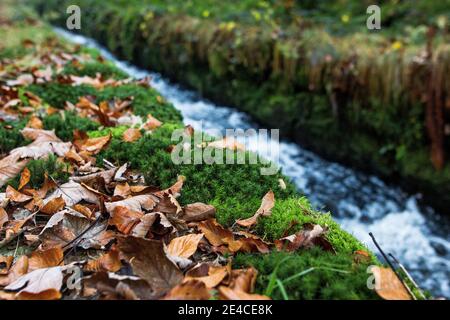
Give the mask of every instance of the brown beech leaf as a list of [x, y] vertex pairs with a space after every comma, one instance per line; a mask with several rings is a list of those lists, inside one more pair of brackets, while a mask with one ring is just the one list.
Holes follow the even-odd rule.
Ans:
[[155, 207], [158, 202], [158, 198], [151, 194], [143, 194], [125, 199], [120, 201], [112, 202], [106, 202], [105, 205], [107, 211], [111, 214], [115, 208], [119, 206], [126, 207], [131, 210], [138, 212], [142, 212], [142, 209], [147, 210], [151, 210]]
[[82, 201], [82, 200], [91, 203], [98, 204], [99, 200], [97, 194], [87, 189], [80, 184], [74, 181], [70, 181], [63, 184], [58, 187], [48, 198], [44, 199], [44, 206], [51, 201], [56, 198], [62, 197], [62, 198], [67, 206], [72, 206]]
[[203, 237], [203, 234], [189, 234], [187, 235], [172, 239], [167, 248], [168, 254], [179, 257], [184, 258], [188, 258], [192, 256], [197, 250], [198, 245], [200, 241]]
[[179, 213], [183, 210], [182, 209], [180, 205], [176, 199], [170, 192], [166, 192], [160, 197], [158, 202], [154, 210], [169, 215], [174, 215]]
[[159, 191], [154, 193], [156, 196], [161, 197], [165, 194], [171, 194], [174, 198], [178, 198], [180, 195], [181, 190], [184, 182], [186, 178], [185, 177], [180, 175], [179, 177], [178, 175], [177, 181], [170, 187], [164, 190]]
[[[57, 247], [63, 247], [76, 238], [78, 239], [75, 244], [84, 249], [94, 248], [95, 249], [100, 249], [110, 242], [113, 238], [113, 233], [109, 231], [105, 231], [107, 227], [106, 223], [97, 222], [92, 228], [91, 224], [96, 222], [94, 222], [86, 218], [80, 214], [80, 216], [76, 216], [65, 211], [60, 211], [52, 216], [49, 220], [39, 236], [42, 242], [42, 248], [45, 249]], [[84, 232], [89, 228], [88, 232]]]
[[126, 207], [120, 206], [116, 206], [112, 212], [109, 221], [109, 225], [114, 225], [121, 232], [125, 234], [129, 234], [138, 223], [141, 222], [141, 218], [143, 217], [143, 213], [138, 211], [134, 211], [130, 210]]
[[18, 156], [10, 155], [0, 160], [0, 187], [1, 187], [6, 184], [9, 180], [15, 178], [25, 167], [29, 161], [29, 159], [21, 160], [20, 161]]
[[10, 268], [8, 273], [4, 275], [0, 273], [0, 286], [6, 286], [13, 282], [20, 277], [28, 272], [28, 258], [25, 256], [21, 256], [21, 257], [17, 259], [11, 268]]
[[20, 179], [18, 190], [20, 191], [21, 189], [29, 183], [31, 176], [31, 174], [28, 168], [26, 167], [25, 167], [21, 174]]
[[111, 132], [109, 135], [100, 137], [83, 139], [81, 140], [75, 140], [74, 143], [76, 147], [77, 147], [79, 151], [84, 151], [92, 155], [98, 154], [101, 150], [107, 146], [110, 141], [112, 137]]
[[207, 239], [212, 245], [217, 247], [223, 245], [227, 245], [231, 252], [238, 252], [242, 245], [241, 241], [236, 241], [232, 232], [224, 228], [219, 224], [217, 223], [215, 219], [208, 219], [210, 220], [203, 221], [198, 224], [199, 230], [204, 234]]
[[32, 199], [32, 197], [24, 194], [14, 189], [12, 186], [8, 185], [6, 189], [6, 197], [10, 199], [10, 200], [18, 203], [22, 203], [28, 201]]
[[118, 237], [118, 248], [131, 265], [134, 273], [143, 279], [145, 279], [158, 294], [162, 296], [164, 295], [183, 280], [183, 276], [181, 272], [167, 257], [164, 251], [162, 242], [129, 236], [127, 237]]
[[85, 267], [87, 271], [96, 271], [94, 272], [105, 271], [116, 272], [120, 270], [122, 265], [119, 257], [119, 253], [117, 250], [113, 249], [107, 253], [99, 257], [98, 259], [94, 260], [90, 260]]
[[263, 295], [247, 293], [238, 289], [233, 289], [228, 287], [222, 286], [221, 285], [218, 289], [220, 299], [223, 300], [272, 300], [268, 297]]
[[379, 267], [374, 265], [371, 269], [375, 279], [375, 290], [380, 297], [386, 300], [411, 300], [412, 298], [406, 289], [401, 282], [390, 268]]
[[80, 213], [84, 216], [89, 219], [92, 218], [93, 214], [93, 213], [89, 207], [79, 204], [77, 204], [73, 206], [72, 209]]
[[62, 157], [69, 151], [72, 145], [70, 142], [62, 142], [46, 141], [36, 140], [30, 144], [25, 146], [14, 149], [10, 151], [10, 155], [15, 156], [21, 159], [24, 158], [29, 158], [38, 159], [46, 156], [50, 154], [55, 154]]
[[43, 124], [40, 118], [36, 116], [32, 116], [26, 125], [26, 127], [36, 129], [43, 129]]
[[162, 124], [162, 122], [152, 116], [153, 115], [148, 114], [146, 123], [143, 124], [143, 129], [148, 130], [153, 130], [161, 126]]
[[8, 274], [10, 268], [13, 262], [14, 258], [13, 256], [0, 256], [0, 275], [3, 275]]
[[126, 183], [118, 184], [116, 185], [114, 191], [114, 196], [116, 196], [124, 198], [128, 197], [131, 193], [131, 189], [128, 183], [124, 182]]
[[60, 291], [63, 283], [63, 276], [62, 267], [53, 267], [49, 268], [44, 268], [35, 270], [22, 276], [4, 288], [7, 290], [14, 291], [18, 291], [16, 295], [17, 299], [30, 300], [49, 300], [60, 299], [62, 295]]
[[54, 213], [58, 212], [64, 208], [65, 204], [64, 198], [61, 196], [54, 198], [47, 202], [40, 210], [40, 212], [51, 215], [56, 214]]
[[56, 247], [45, 250], [37, 250], [32, 253], [28, 261], [28, 272], [43, 268], [47, 268], [62, 265], [64, 264], [63, 257], [63, 250], [59, 247]]
[[131, 235], [135, 236], [136, 237], [140, 237], [145, 238], [150, 231], [151, 228], [156, 221], [160, 218], [159, 214], [155, 213], [150, 213], [146, 214], [141, 218], [139, 223], [133, 228]]
[[110, 272], [97, 272], [93, 275], [84, 279], [85, 288], [94, 288], [100, 293], [100, 299], [111, 300], [152, 300], [156, 298], [155, 293], [147, 281], [134, 276], [128, 276], [120, 275]]
[[9, 221], [9, 218], [7, 213], [1, 206], [0, 208], [0, 229], [2, 228], [5, 223]]
[[233, 138], [224, 138], [224, 139], [213, 141], [207, 144], [207, 147], [212, 148], [225, 149], [236, 150], [245, 151], [245, 146]]
[[304, 228], [295, 234], [280, 239], [275, 241], [275, 245], [278, 250], [285, 250], [290, 252], [295, 251], [302, 248], [308, 249], [314, 246], [318, 246], [327, 251], [334, 252], [334, 249], [327, 239], [326, 241], [324, 236], [327, 230], [323, 228], [319, 225], [315, 225], [308, 223], [303, 225]]
[[229, 275], [229, 266], [211, 266], [207, 265], [205, 276], [201, 273], [197, 276], [192, 274], [185, 277], [183, 281], [185, 282], [193, 280], [201, 281], [205, 284], [207, 288], [214, 288], [222, 282], [225, 278], [225, 277]]
[[184, 207], [183, 208], [182, 214], [179, 218], [187, 222], [196, 222], [205, 220], [210, 219], [215, 217], [216, 210], [213, 206], [198, 202], [198, 203], [189, 204]]
[[245, 269], [236, 269], [231, 271], [229, 288], [236, 289], [244, 292], [249, 293], [253, 292], [256, 280], [257, 274], [257, 270], [253, 267]]
[[21, 132], [22, 135], [26, 138], [35, 142], [60, 142], [62, 141], [58, 138], [53, 130], [46, 130], [31, 128], [24, 128]]
[[128, 128], [123, 134], [123, 141], [128, 142], [133, 142], [141, 138], [142, 136], [141, 132], [139, 129], [133, 128]]
[[244, 227], [249, 227], [257, 223], [259, 216], [269, 216], [271, 215], [271, 211], [275, 204], [275, 199], [274, 194], [272, 190], [271, 190], [263, 197], [262, 202], [260, 207], [252, 217], [245, 219], [241, 220], [241, 219], [237, 220], [236, 223], [237, 224]]
[[173, 288], [164, 298], [164, 300], [208, 300], [211, 296], [204, 282], [193, 279], [182, 283]]

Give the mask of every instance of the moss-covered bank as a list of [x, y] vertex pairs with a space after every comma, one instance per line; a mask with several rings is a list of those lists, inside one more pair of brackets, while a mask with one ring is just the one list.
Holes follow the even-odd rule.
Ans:
[[[412, 192], [422, 192], [430, 203], [442, 212], [450, 212], [450, 165], [445, 164], [440, 170], [436, 170], [430, 157], [430, 149], [435, 147], [445, 154], [449, 142], [443, 130], [447, 115], [442, 119], [430, 118], [426, 101], [430, 81], [443, 102], [447, 100], [450, 84], [443, 75], [450, 73], [450, 50], [447, 43], [448, 34], [443, 28], [433, 40], [431, 60], [426, 61], [421, 55], [426, 45], [426, 37], [423, 33], [393, 42], [391, 33], [367, 34], [356, 33], [342, 37], [332, 37], [320, 28], [310, 28], [307, 24], [286, 28], [285, 33], [277, 33], [273, 26], [225, 21], [189, 16], [182, 11], [170, 10], [160, 3], [154, 6], [149, 2], [132, 2], [124, 7], [119, 0], [105, 3], [81, 0], [77, 4], [90, 9], [84, 11], [81, 32], [98, 40], [119, 56], [161, 73], [195, 89], [212, 100], [234, 106], [248, 113], [267, 127], [282, 128], [282, 134], [329, 159], [336, 160], [375, 173], [388, 180], [399, 183]], [[66, 17], [60, 1], [35, 1], [38, 11], [53, 23], [64, 25]], [[436, 151], [431, 158], [438, 164], [441, 155]], [[435, 78], [430, 78], [430, 70], [434, 70]]]
[[[339, 227], [329, 214], [314, 211], [306, 199], [300, 196], [288, 179], [280, 174], [273, 176], [260, 176], [260, 165], [186, 165], [178, 166], [173, 163], [167, 150], [172, 143], [171, 136], [174, 129], [183, 127], [181, 116], [173, 106], [162, 99], [155, 90], [134, 84], [125, 84], [117, 86], [107, 86], [101, 89], [88, 85], [73, 86], [69, 84], [60, 83], [56, 76], [53, 80], [43, 84], [22, 85], [20, 92], [31, 92], [41, 98], [44, 110], [62, 109], [55, 113], [44, 112], [40, 116], [45, 129], [54, 129], [58, 136], [66, 141], [72, 141], [74, 129], [86, 131], [90, 136], [102, 136], [111, 131], [113, 137], [108, 147], [97, 156], [97, 166], [102, 164], [101, 159], [106, 159], [118, 165], [128, 161], [133, 168], [144, 172], [146, 183], [164, 188], [171, 185], [180, 174], [186, 178], [180, 201], [181, 205], [197, 201], [213, 204], [217, 210], [217, 219], [225, 225], [231, 225], [237, 219], [251, 216], [259, 206], [263, 195], [271, 189], [275, 192], [276, 203], [271, 216], [263, 218], [258, 224], [257, 233], [269, 241], [280, 237], [293, 222], [297, 223], [290, 231], [298, 230], [305, 222], [317, 223], [328, 228], [327, 237], [337, 254], [330, 254], [320, 250], [303, 250], [293, 253], [274, 252], [266, 255], [240, 254], [233, 263], [238, 266], [254, 265], [259, 271], [257, 290], [278, 299], [321, 298], [344, 299], [367, 299], [376, 298], [375, 293], [366, 287], [367, 265], [379, 262], [371, 255], [368, 261], [356, 261], [354, 254], [355, 250], [367, 250], [364, 245]], [[96, 122], [72, 112], [63, 110], [66, 101], [76, 102], [85, 95], [94, 96], [97, 103], [117, 98], [122, 99], [133, 96], [132, 110], [136, 115], [145, 117], [149, 113], [165, 123], [150, 134], [144, 135], [133, 143], [124, 142], [121, 136], [126, 127], [103, 128]], [[32, 61], [41, 40], [36, 36], [34, 45], [26, 50], [16, 50], [28, 36], [27, 28], [38, 34], [44, 41], [59, 42], [47, 27], [34, 20], [31, 28], [24, 22], [23, 16], [19, 15], [4, 25], [0, 25], [0, 31], [13, 35], [14, 41], [2, 43], [4, 50], [8, 50], [8, 58], [21, 63], [31, 63], [30, 68], [37, 67]], [[59, 52], [66, 50], [74, 55], [90, 53], [93, 59], [80, 63], [75, 70], [68, 66], [60, 73], [91, 74], [101, 73], [104, 78], [122, 78], [124, 74], [107, 62], [98, 62], [95, 58], [99, 53], [72, 47], [67, 43], [51, 47]], [[27, 164], [32, 176], [31, 185], [36, 186], [41, 185], [45, 173], [50, 174], [59, 183], [64, 182], [68, 177], [62, 164], [54, 156], [47, 159], [32, 160]], [[28, 121], [26, 117], [19, 120], [5, 121], [0, 128], [2, 156], [12, 149], [29, 143], [20, 139], [20, 131]], [[286, 180], [286, 188], [279, 187], [279, 179]], [[18, 184], [18, 177], [9, 182], [14, 186]], [[314, 267], [314, 272], [300, 273]], [[283, 284], [273, 286], [273, 280]], [[23, 96], [23, 103], [28, 104], [27, 98]]]

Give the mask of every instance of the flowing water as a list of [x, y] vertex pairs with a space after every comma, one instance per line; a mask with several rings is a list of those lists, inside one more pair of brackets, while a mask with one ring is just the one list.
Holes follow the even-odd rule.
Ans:
[[[418, 205], [420, 195], [410, 196], [399, 188], [387, 185], [377, 177], [365, 174], [339, 164], [327, 161], [291, 142], [269, 139], [264, 146], [259, 145], [256, 151], [278, 163], [285, 175], [289, 176], [301, 192], [309, 198], [316, 208], [332, 212], [336, 220], [340, 222], [343, 228], [368, 245], [373, 251], [377, 252], [367, 233], [372, 232], [384, 250], [391, 253], [399, 259], [410, 272], [421, 287], [430, 291], [434, 296], [450, 298], [450, 218], [436, 214], [431, 208]], [[94, 40], [56, 28], [57, 32], [69, 41], [98, 49], [104, 57], [111, 60], [121, 69], [133, 77], [140, 78], [151, 76], [151, 85], [157, 90], [182, 113], [185, 123], [212, 134], [235, 128], [245, 129], [258, 127], [247, 115], [232, 108], [217, 105], [201, 98], [193, 92], [182, 88], [168, 81], [158, 74], [140, 69], [117, 59]], [[245, 140], [250, 149], [256, 148], [256, 136]]]

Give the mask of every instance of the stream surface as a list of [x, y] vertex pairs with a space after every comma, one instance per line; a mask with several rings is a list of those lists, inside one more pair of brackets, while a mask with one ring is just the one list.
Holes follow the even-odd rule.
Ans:
[[[283, 173], [292, 179], [301, 193], [306, 195], [317, 209], [330, 211], [343, 228], [365, 243], [375, 252], [378, 252], [367, 233], [372, 232], [386, 253], [390, 252], [400, 260], [421, 287], [429, 291], [436, 297], [450, 298], [450, 218], [436, 213], [432, 208], [419, 205], [420, 195], [409, 195], [397, 187], [388, 185], [378, 178], [326, 160], [294, 143], [284, 140], [278, 141], [269, 139], [264, 146], [259, 145], [255, 151], [279, 164]], [[104, 57], [112, 61], [122, 70], [135, 78], [151, 77], [151, 85], [157, 90], [182, 113], [185, 124], [190, 124], [197, 130], [202, 130], [212, 134], [223, 133], [227, 129], [239, 129], [259, 128], [247, 115], [232, 108], [217, 105], [200, 97], [195, 93], [170, 82], [159, 74], [140, 69], [124, 61], [120, 61], [111, 53], [92, 39], [56, 28], [56, 32], [71, 42], [98, 49]], [[251, 150], [256, 148], [256, 137], [251, 137], [243, 141]]]

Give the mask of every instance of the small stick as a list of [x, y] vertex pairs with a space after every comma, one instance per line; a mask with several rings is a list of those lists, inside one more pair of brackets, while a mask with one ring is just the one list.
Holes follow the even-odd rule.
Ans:
[[411, 290], [403, 280], [395, 269], [392, 263], [388, 258], [384, 252], [379, 245], [374, 236], [372, 232], [369, 232], [369, 234], [378, 250], [379, 250], [383, 257], [390, 267], [399, 280], [410, 295], [414, 300], [418, 300], [417, 299], [414, 295]]
[[419, 287], [410, 274], [406, 269], [395, 256], [394, 256], [390, 253], [387, 254], [394, 260], [394, 261], [405, 274], [418, 291], [421, 296], [424, 300], [428, 300], [427, 299], [420, 287]]

